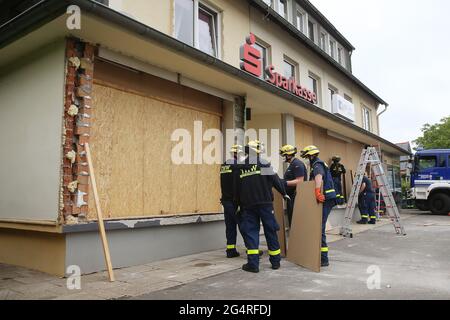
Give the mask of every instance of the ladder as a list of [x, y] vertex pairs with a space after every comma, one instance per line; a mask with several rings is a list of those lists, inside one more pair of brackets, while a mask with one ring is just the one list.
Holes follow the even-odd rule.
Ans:
[[398, 235], [406, 235], [404, 228], [401, 223], [399, 211], [389, 186], [385, 172], [377, 151], [375, 147], [369, 147], [363, 150], [359, 161], [354, 182], [346, 209], [344, 218], [344, 222], [340, 232], [344, 237], [353, 238], [352, 227], [352, 220], [354, 211], [358, 201], [358, 197], [361, 187], [365, 171], [368, 164], [371, 164], [371, 169], [376, 180], [382, 196], [386, 205], [386, 211]]

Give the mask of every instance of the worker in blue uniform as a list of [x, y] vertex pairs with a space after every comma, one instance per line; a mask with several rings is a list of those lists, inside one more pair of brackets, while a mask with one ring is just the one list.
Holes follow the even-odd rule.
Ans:
[[375, 212], [376, 208], [376, 195], [372, 185], [372, 183], [368, 176], [368, 172], [366, 172], [363, 178], [358, 198], [358, 205], [361, 215], [361, 220], [356, 223], [361, 224], [376, 224], [377, 217]]
[[222, 192], [221, 203], [224, 209], [225, 230], [227, 243], [226, 254], [227, 258], [233, 258], [241, 256], [237, 250], [237, 231], [239, 224], [237, 212], [239, 204], [238, 203], [234, 191], [236, 187], [239, 172], [238, 167], [239, 157], [242, 156], [244, 151], [242, 146], [238, 145], [231, 146], [230, 152], [232, 157], [223, 163], [220, 170], [221, 194]]
[[241, 267], [246, 272], [259, 273], [259, 250], [260, 224], [262, 222], [269, 252], [269, 258], [273, 269], [276, 270], [280, 268], [281, 256], [281, 252], [277, 234], [279, 227], [274, 215], [273, 201], [274, 199], [272, 188], [275, 188], [287, 201], [289, 199], [282, 182], [278, 175], [274, 171], [270, 163], [261, 158], [261, 154], [263, 151], [263, 145], [258, 141], [251, 141], [245, 148], [246, 160], [240, 166], [240, 172], [237, 193], [239, 201], [241, 213], [240, 227], [247, 249], [247, 256], [248, 262]]
[[337, 156], [333, 156], [332, 161], [330, 168], [331, 173], [336, 192], [337, 199], [337, 203], [340, 205], [344, 205], [345, 199], [344, 192], [342, 186], [342, 176], [346, 174], [346, 170], [344, 166], [341, 162], [341, 157], [336, 155]]
[[298, 184], [306, 180], [307, 180], [307, 170], [305, 164], [300, 160], [296, 156], [298, 152], [297, 148], [291, 145], [284, 145], [280, 150], [280, 156], [284, 158], [285, 162], [289, 164], [289, 165], [284, 175], [284, 180], [283, 180], [286, 191], [291, 200], [287, 202], [287, 212], [289, 223], [290, 228], [292, 224], [293, 213]]
[[315, 182], [315, 193], [316, 199], [319, 203], [323, 203], [322, 218], [322, 234], [321, 257], [321, 266], [325, 267], [329, 266], [329, 261], [328, 256], [329, 250], [326, 239], [326, 223], [333, 207], [336, 206], [336, 193], [330, 171], [326, 163], [319, 159], [320, 150], [315, 146], [309, 146], [302, 150], [301, 154], [302, 158], [308, 159], [310, 163], [310, 180]]

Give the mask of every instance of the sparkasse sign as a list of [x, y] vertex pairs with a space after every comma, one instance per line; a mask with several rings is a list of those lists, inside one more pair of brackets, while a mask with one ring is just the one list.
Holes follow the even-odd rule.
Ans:
[[[288, 79], [279, 73], [275, 71], [275, 67], [272, 65], [268, 65], [264, 71], [264, 80], [280, 88], [290, 92], [303, 99], [311, 103], [316, 104], [317, 102], [317, 95], [313, 92], [297, 83], [295, 79], [293, 78]], [[251, 33], [246, 39], [246, 43], [240, 47], [240, 59], [241, 61], [240, 66], [241, 70], [245, 71], [259, 78], [262, 73], [261, 52], [252, 46], [256, 43], [256, 39], [255, 35]]]

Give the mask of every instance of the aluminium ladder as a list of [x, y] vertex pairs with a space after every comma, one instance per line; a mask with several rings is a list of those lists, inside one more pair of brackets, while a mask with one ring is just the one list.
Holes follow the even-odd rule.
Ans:
[[386, 211], [398, 235], [406, 235], [404, 228], [400, 221], [400, 216], [399, 211], [389, 186], [385, 172], [377, 151], [375, 147], [369, 147], [362, 151], [358, 165], [355, 180], [347, 206], [345, 213], [343, 226], [342, 226], [340, 234], [346, 237], [353, 238], [352, 227], [352, 221], [353, 215], [358, 199], [359, 192], [361, 188], [363, 177], [368, 164], [369, 164], [377, 182], [380, 192], [384, 199], [386, 206]]

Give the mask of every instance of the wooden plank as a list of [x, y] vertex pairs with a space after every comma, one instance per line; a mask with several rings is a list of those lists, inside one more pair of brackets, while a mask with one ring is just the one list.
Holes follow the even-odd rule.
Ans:
[[289, 242], [287, 260], [315, 272], [320, 272], [321, 262], [321, 235], [322, 213], [322, 204], [318, 204], [314, 195], [315, 181], [300, 183], [297, 189], [297, 196], [295, 202], [292, 225], [289, 236]]
[[100, 204], [97, 188], [94, 170], [91, 154], [88, 142], [87, 144], [86, 142], [85, 147], [89, 169], [91, 183], [95, 201], [98, 222], [100, 234], [102, 242], [103, 250], [106, 264], [110, 281], [113, 282], [115, 281], [114, 273], [113, 272], [110, 254], [108, 242], [106, 236], [104, 225], [103, 216]]

